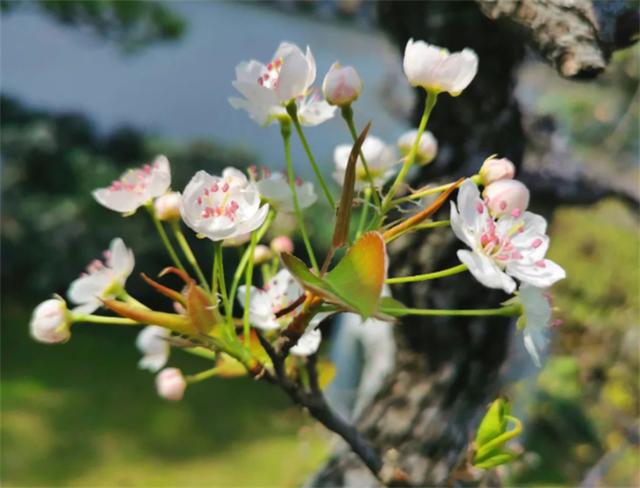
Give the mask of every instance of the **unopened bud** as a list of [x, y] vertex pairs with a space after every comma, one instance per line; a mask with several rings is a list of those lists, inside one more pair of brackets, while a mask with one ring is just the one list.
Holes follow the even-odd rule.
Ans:
[[155, 214], [159, 220], [165, 221], [176, 220], [180, 218], [180, 209], [181, 195], [177, 192], [169, 192], [157, 198], [154, 202], [154, 206]]
[[167, 400], [174, 401], [182, 400], [187, 384], [181, 371], [177, 368], [165, 368], [156, 375], [156, 388], [159, 396]]
[[325, 76], [322, 87], [324, 96], [327, 102], [332, 105], [343, 106], [347, 106], [357, 99], [361, 92], [363, 87], [363, 83], [357, 72], [353, 67], [349, 66], [342, 67], [339, 63], [334, 63]]
[[491, 213], [496, 217], [507, 215], [514, 217], [519, 217], [528, 207], [530, 195], [528, 188], [518, 180], [499, 180], [492, 183], [485, 188], [483, 192], [483, 196], [488, 206]]
[[514, 178], [515, 172], [515, 166], [508, 158], [498, 158], [490, 157], [483, 162], [479, 172], [483, 186], [487, 186], [492, 183], [499, 180], [509, 180]]
[[289, 237], [285, 236], [278, 236], [271, 241], [270, 246], [273, 252], [280, 254], [281, 253], [287, 253], [291, 254], [294, 250], [294, 246], [293, 242]]
[[60, 298], [53, 298], [40, 303], [33, 312], [30, 324], [30, 331], [32, 338], [39, 342], [46, 343], [60, 343], [68, 341], [70, 337], [70, 322], [68, 318], [66, 302]]
[[262, 264], [268, 261], [273, 257], [271, 249], [265, 245], [260, 244], [255, 247], [253, 255], [253, 260], [256, 265]]
[[[415, 162], [421, 165], [426, 165], [433, 161], [438, 151], [438, 144], [436, 139], [431, 132], [425, 131], [421, 136], [417, 150]], [[417, 128], [404, 133], [397, 141], [397, 145], [403, 157], [407, 157], [410, 152], [416, 139], [418, 132]]]

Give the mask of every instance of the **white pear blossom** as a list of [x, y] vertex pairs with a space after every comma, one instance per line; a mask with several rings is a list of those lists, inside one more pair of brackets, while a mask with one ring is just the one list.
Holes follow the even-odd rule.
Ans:
[[[374, 136], [369, 136], [365, 140], [361, 147], [361, 151], [365, 158], [375, 187], [381, 187], [394, 173], [394, 167], [398, 162], [397, 156], [393, 147], [386, 144], [381, 140]], [[343, 183], [348, 161], [352, 148], [352, 144], [343, 144], [337, 146], [334, 151], [334, 157], [335, 169], [333, 175], [335, 181], [342, 185]], [[355, 189], [360, 190], [368, 186], [368, 181], [363, 163], [359, 155], [356, 165], [356, 178]]]
[[546, 220], [539, 215], [527, 212], [517, 217], [505, 216], [497, 220], [492, 217], [485, 202], [480, 197], [477, 187], [471, 180], [467, 179], [461, 185], [457, 199], [457, 206], [451, 201], [451, 225], [455, 235], [472, 249], [470, 250], [459, 250], [456, 255], [466, 265], [477, 280], [487, 287], [501, 289], [510, 294], [516, 289], [515, 278], [524, 283], [545, 289], [566, 276], [565, 271], [554, 262], [544, 258], [549, 244], [549, 238], [546, 234]]
[[165, 368], [156, 375], [156, 389], [159, 396], [167, 400], [174, 401], [178, 401], [182, 399], [187, 386], [186, 380], [179, 368]]
[[541, 363], [540, 356], [544, 351], [548, 342], [545, 334], [552, 322], [552, 309], [550, 301], [550, 297], [539, 288], [525, 284], [519, 288], [519, 300], [523, 308], [523, 314], [518, 322], [519, 326], [523, 327], [523, 332], [524, 346], [537, 367], [541, 367]]
[[290, 349], [290, 353], [296, 356], [304, 357], [315, 353], [318, 349], [322, 339], [322, 335], [320, 330], [315, 328], [317, 321], [314, 321], [312, 325], [310, 325], [294, 346]]
[[[249, 314], [249, 319], [252, 325], [262, 330], [275, 330], [285, 326], [289, 323], [295, 311], [277, 319], [274, 313], [286, 307], [300, 297], [305, 292], [288, 270], [282, 269], [264, 285], [263, 289], [252, 286], [250, 291]], [[243, 285], [238, 288], [237, 299], [244, 308], [246, 287]]]
[[260, 195], [255, 184], [249, 181], [243, 173], [233, 168], [226, 168], [223, 172], [221, 177], [213, 176], [202, 170], [197, 172], [187, 185], [182, 194], [181, 211], [182, 218], [186, 225], [196, 232], [214, 241], [237, 238], [254, 230], [261, 226], [267, 216], [269, 205], [260, 205]]
[[120, 179], [113, 181], [109, 187], [98, 189], [93, 192], [94, 198], [102, 205], [117, 212], [128, 213], [134, 212], [141, 206], [166, 193], [171, 183], [171, 177], [169, 161], [165, 156], [160, 155], [151, 163], [136, 169], [131, 169], [121, 175]]
[[438, 46], [430, 45], [423, 41], [414, 41], [410, 39], [406, 45], [403, 64], [405, 74], [412, 86], [420, 86], [433, 93], [448, 92], [453, 96], [457, 96], [466, 88], [476, 75], [478, 64], [478, 57], [473, 50], [466, 48], [459, 52], [451, 53], [447, 50]]
[[[424, 131], [418, 144], [415, 162], [422, 165], [426, 165], [433, 161], [438, 151], [438, 144], [436, 139], [430, 131]], [[398, 138], [397, 145], [402, 156], [406, 157], [410, 152], [417, 137], [418, 131], [417, 129], [413, 129], [406, 132]]]
[[30, 331], [32, 338], [39, 342], [46, 343], [60, 343], [68, 341], [70, 337], [70, 322], [66, 304], [63, 299], [58, 297], [43, 301], [34, 309], [30, 323]]
[[170, 345], [167, 340], [170, 336], [170, 331], [166, 328], [154, 325], [151, 325], [144, 328], [138, 335], [136, 339], [136, 345], [138, 349], [143, 355], [138, 364], [138, 368], [148, 370], [155, 373], [165, 366], [168, 360], [170, 352]]
[[326, 100], [330, 105], [345, 106], [349, 105], [359, 97], [363, 87], [363, 82], [355, 69], [351, 66], [342, 66], [336, 62], [330, 68], [323, 81], [322, 90]]
[[528, 208], [530, 197], [530, 193], [527, 187], [521, 181], [510, 179], [504, 179], [493, 182], [484, 188], [482, 195], [491, 213], [495, 217], [500, 217], [504, 215], [510, 215], [514, 217], [518, 217]]
[[234, 108], [246, 110], [252, 119], [261, 125], [268, 125], [275, 120], [289, 117], [284, 106], [292, 100], [297, 102], [300, 122], [305, 125], [316, 125], [332, 117], [336, 110], [325, 101], [321, 100], [311, 87], [316, 77], [316, 66], [314, 58], [308, 46], [305, 55], [296, 44], [282, 42], [276, 51], [271, 62], [264, 64], [255, 60], [240, 63], [236, 68], [236, 80], [232, 83], [235, 89], [242, 94], [245, 98], [230, 98], [229, 102]]
[[111, 241], [109, 249], [103, 253], [104, 257], [104, 262], [96, 259], [89, 264], [85, 273], [71, 283], [67, 293], [69, 300], [78, 305], [73, 311], [79, 313], [91, 313], [101, 306], [101, 299], [114, 298], [124, 287], [127, 279], [133, 270], [135, 262], [133, 252], [127, 247], [121, 238], [116, 238]]
[[[262, 289], [252, 286], [250, 290], [249, 313], [249, 319], [252, 325], [262, 330], [276, 330], [287, 326], [295, 315], [301, 310], [301, 306], [281, 317], [276, 318], [275, 313], [289, 306], [305, 292], [287, 269], [281, 269]], [[315, 328], [328, 315], [324, 313], [317, 315], [312, 319], [305, 332], [290, 352], [295, 355], [304, 356], [312, 354], [317, 350], [321, 341], [321, 332]], [[245, 307], [246, 286], [239, 286], [237, 297], [240, 304]]]
[[[293, 197], [292, 192], [287, 177], [281, 173], [268, 173], [270, 175], [256, 182], [256, 186], [262, 197], [270, 203], [277, 210], [290, 213], [294, 212]], [[300, 208], [304, 209], [314, 204], [317, 199], [313, 183], [309, 182], [303, 182], [300, 178], [296, 178], [295, 182], [298, 201]]]

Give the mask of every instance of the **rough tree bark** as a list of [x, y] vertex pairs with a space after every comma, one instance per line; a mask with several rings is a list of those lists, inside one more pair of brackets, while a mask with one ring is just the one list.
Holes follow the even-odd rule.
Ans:
[[[441, 148], [437, 161], [416, 177], [415, 184], [475, 173], [486, 156], [497, 152], [520, 165], [524, 158], [527, 138], [522, 115], [514, 97], [515, 71], [525, 56], [527, 43], [539, 51], [564, 77], [591, 78], [604, 69], [614, 48], [628, 45], [637, 29], [637, 12], [625, 10], [623, 2], [593, 2], [586, 0], [480, 0], [476, 2], [381, 2], [378, 6], [381, 24], [401, 50], [411, 36], [455, 50], [469, 46], [479, 54], [480, 66], [476, 79], [459, 98], [441, 96], [428, 127], [437, 135]], [[519, 356], [509, 363], [510, 378], [506, 378], [504, 364], [513, 330], [507, 319], [411, 318], [395, 328], [398, 345], [397, 366], [369, 408], [364, 411], [357, 425], [387, 461], [395, 461], [408, 475], [413, 486], [445, 486], [452, 470], [460, 460], [482, 413], [507, 380], [514, 381], [513, 372], [525, 369], [513, 363], [529, 360]], [[424, 308], [470, 308], [499, 303], [507, 296], [482, 288], [467, 274], [441, 281], [436, 280], [394, 288], [394, 294], [410, 306]], [[461, 246], [447, 230], [402, 237], [389, 246], [394, 276], [417, 274], [456, 265], [455, 250]], [[558, 180], [538, 177], [535, 173], [526, 173], [525, 178], [535, 192], [545, 191], [545, 213], [564, 200], [587, 203], [607, 194], [618, 194], [637, 203], [637, 196], [629, 191], [605, 187], [576, 175], [564, 176], [565, 190], [558, 191]], [[327, 463], [306, 485], [316, 487], [341, 486], [359, 487], [380, 486], [361, 461], [344, 447], [339, 447]], [[414, 113], [416, 121], [423, 108], [419, 105]]]

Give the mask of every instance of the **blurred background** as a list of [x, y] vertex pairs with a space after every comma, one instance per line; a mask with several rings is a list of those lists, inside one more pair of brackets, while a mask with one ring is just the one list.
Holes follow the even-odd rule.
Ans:
[[[171, 405], [156, 398], [151, 374], [137, 369], [136, 330], [77, 326], [69, 343], [59, 347], [39, 345], [28, 337], [28, 320], [33, 307], [55, 292], [64, 295], [69, 282], [118, 235], [136, 251], [136, 270], [160, 270], [166, 258], [144, 214], [125, 220], [95, 203], [89, 194], [129, 168], [164, 152], [172, 162], [175, 189], [180, 190], [198, 168], [217, 174], [224, 166], [266, 165], [276, 170], [284, 166], [278, 128], [262, 128], [228, 105], [235, 65], [245, 59], [269, 60], [281, 39], [311, 46], [317, 62], [319, 81], [334, 60], [357, 67], [366, 87], [355, 108], [358, 121], [374, 120], [372, 133], [391, 143], [408, 127], [415, 98], [402, 74], [400, 53], [379, 27], [374, 2], [328, 0], [251, 3], [223, 2], [1, 1], [2, 320], [1, 483], [6, 486], [298, 486], [321, 463], [331, 449], [331, 438], [275, 389], [244, 379], [216, 379], [190, 388], [183, 402]], [[640, 255], [638, 208], [611, 197], [591, 206], [564, 206], [553, 215], [551, 257], [567, 269], [568, 278], [553, 289], [563, 324], [557, 331], [544, 369], [511, 388], [527, 425], [521, 444], [527, 454], [504, 473], [510, 483], [572, 487], [596, 479], [608, 486], [638, 486]], [[638, 186], [639, 47], [616, 53], [606, 73], [588, 85], [564, 80], [534, 56], [521, 67], [516, 93], [523, 108], [538, 116], [552, 113], [573, 157], [603, 179], [615, 179], [635, 191]], [[350, 140], [339, 118], [307, 131], [316, 158], [327, 175], [331, 174], [333, 146]], [[311, 231], [319, 245], [326, 241], [331, 212], [316, 205]], [[203, 368], [198, 359], [175, 353], [170, 361], [188, 372]], [[152, 304], [155, 299], [134, 274], [129, 282], [132, 294]], [[300, 173], [310, 175], [304, 155], [296, 140], [293, 153]], [[207, 258], [207, 249], [194, 241], [198, 254]]]

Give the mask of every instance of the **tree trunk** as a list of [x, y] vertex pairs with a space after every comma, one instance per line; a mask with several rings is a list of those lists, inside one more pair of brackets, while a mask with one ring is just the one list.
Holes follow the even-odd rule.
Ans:
[[[525, 44], [528, 40], [565, 76], [590, 77], [603, 70], [613, 48], [624, 43], [622, 8], [597, 17], [590, 1], [531, 0], [513, 1], [494, 0], [485, 2], [381, 2], [378, 6], [380, 22], [402, 51], [409, 38], [421, 39], [456, 51], [468, 46], [476, 51], [480, 59], [478, 75], [460, 97], [440, 96], [429, 125], [439, 142], [440, 150], [436, 162], [422, 170], [414, 181], [414, 187], [446, 175], [448, 181], [458, 176], [475, 174], [485, 158], [494, 153], [510, 158], [518, 167], [524, 158], [526, 137], [518, 104], [514, 97], [515, 71], [525, 56]], [[505, 382], [524, 372], [528, 359], [522, 355], [510, 355], [509, 378], [502, 374], [514, 328], [506, 318], [428, 318], [407, 318], [395, 329], [398, 346], [396, 367], [383, 388], [358, 420], [358, 428], [382, 454], [385, 461], [392, 461], [407, 473], [411, 485], [445, 486], [451, 473], [463, 458], [473, 432], [489, 401], [494, 399]], [[393, 287], [394, 295], [409, 306], [423, 308], [483, 308], [496, 306], [507, 297], [502, 292], [481, 287], [468, 273], [449, 278]], [[458, 264], [455, 250], [465, 247], [446, 229], [405, 236], [390, 245], [392, 275], [400, 276], [429, 272]], [[343, 445], [307, 484], [314, 487], [352, 486], [356, 487], [379, 486], [378, 482], [356, 456]], [[547, 212], [557, 203], [562, 195], [548, 191]], [[573, 194], [576, 199], [602, 196], [592, 188], [591, 194]], [[415, 110], [414, 123], [423, 111], [421, 104]], [[534, 197], [536, 180], [534, 175], [529, 177]], [[615, 29], [604, 29], [613, 23]]]

